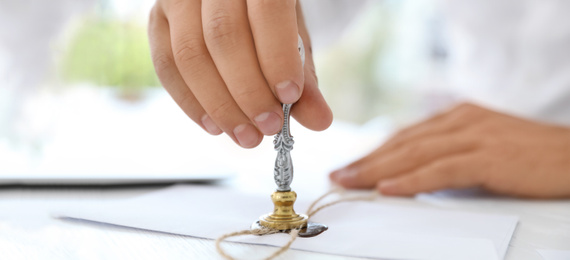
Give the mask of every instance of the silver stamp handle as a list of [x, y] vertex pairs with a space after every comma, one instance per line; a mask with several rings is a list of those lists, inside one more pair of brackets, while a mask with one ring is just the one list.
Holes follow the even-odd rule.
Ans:
[[[274, 178], [278, 191], [291, 191], [290, 187], [293, 177], [293, 167], [290, 152], [293, 148], [294, 140], [290, 133], [290, 112], [292, 104], [283, 104], [284, 123], [280, 132], [274, 136], [274, 149], [278, 152], [274, 168]], [[298, 49], [304, 67], [305, 61], [305, 51], [302, 39], [299, 35], [298, 40]]]

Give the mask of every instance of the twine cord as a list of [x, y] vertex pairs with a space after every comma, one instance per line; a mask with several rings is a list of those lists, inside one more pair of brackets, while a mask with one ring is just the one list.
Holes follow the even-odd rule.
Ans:
[[[345, 190], [341, 188], [334, 188], [324, 194], [311, 203], [307, 211], [307, 215], [309, 219], [321, 210], [343, 202], [356, 201], [369, 201], [373, 200], [378, 196], [379, 192], [373, 192], [370, 194], [362, 196], [349, 197], [341, 198], [317, 207], [316, 205], [324, 199], [334, 193], [343, 194]], [[250, 229], [233, 232], [224, 234], [216, 239], [215, 243], [217, 252], [226, 259], [231, 260], [235, 260], [235, 258], [225, 252], [220, 243], [231, 237], [234, 237], [248, 235], [266, 235], [280, 233], [281, 231], [274, 229], [264, 227], [257, 229]], [[289, 249], [298, 236], [300, 229], [294, 229], [290, 231], [290, 238], [288, 242], [270, 255], [263, 259], [268, 260], [275, 258]]]

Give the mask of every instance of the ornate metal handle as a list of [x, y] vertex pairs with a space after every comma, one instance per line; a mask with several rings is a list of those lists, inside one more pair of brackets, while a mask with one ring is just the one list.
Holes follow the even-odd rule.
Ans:
[[290, 152], [293, 148], [294, 141], [289, 131], [289, 125], [290, 109], [293, 104], [284, 104], [283, 107], [284, 117], [284, 121], [282, 130], [275, 136], [274, 143], [274, 149], [278, 152], [277, 157], [275, 162], [274, 173], [274, 178], [277, 185], [277, 191], [290, 191], [290, 185], [292, 181], [293, 177], [293, 166], [290, 154]]
[[[292, 104], [283, 104], [284, 123], [281, 131], [275, 136], [274, 143], [274, 149], [278, 152], [274, 168], [274, 179], [277, 186], [277, 191], [291, 191], [290, 187], [293, 177], [293, 166], [290, 154], [290, 152], [293, 148], [294, 140], [290, 133], [290, 111]], [[303, 66], [305, 62], [305, 52], [302, 39], [299, 35], [298, 40], [298, 48], [301, 58]]]

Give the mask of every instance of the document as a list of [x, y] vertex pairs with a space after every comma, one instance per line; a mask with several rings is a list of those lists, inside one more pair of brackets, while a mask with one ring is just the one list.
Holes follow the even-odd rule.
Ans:
[[[310, 221], [326, 224], [330, 228], [319, 236], [311, 238], [298, 238], [290, 248], [330, 254], [381, 259], [503, 259], [518, 221], [516, 216], [486, 214], [421, 207], [400, 206], [383, 203], [383, 199], [379, 196], [375, 201], [357, 201], [341, 203], [322, 210], [312, 217]], [[165, 189], [134, 198], [67, 209], [54, 213], [56, 217], [64, 219], [77, 219], [203, 238], [214, 239], [223, 234], [246, 229], [263, 214], [272, 211], [273, 205], [269, 197], [246, 193], [226, 187], [220, 187], [193, 185], [176, 185]], [[230, 238], [229, 241], [264, 245], [283, 246], [289, 239], [288, 233], [262, 236], [246, 236]], [[305, 212], [311, 201], [298, 200], [294, 209], [299, 213]], [[239, 258], [247, 258], [247, 256], [235, 256]]]
[[542, 256], [543, 260], [566, 260], [570, 259], [570, 251], [566, 250], [552, 250], [540, 249], [536, 251]]

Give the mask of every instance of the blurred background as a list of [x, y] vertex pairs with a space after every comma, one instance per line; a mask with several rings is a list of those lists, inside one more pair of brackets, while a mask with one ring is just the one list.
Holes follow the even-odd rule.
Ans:
[[[193, 124], [162, 89], [153, 69], [146, 36], [147, 18], [154, 0], [32, 0], [10, 1], [0, 1], [0, 178], [9, 179], [48, 176], [87, 178], [122, 176], [150, 176], [155, 175], [187, 176], [198, 172], [210, 174], [246, 171], [252, 171], [250, 164], [264, 160], [259, 169], [272, 169], [274, 153], [268, 137], [258, 149], [241, 150], [226, 136], [212, 137]], [[321, 89], [334, 112], [335, 124], [323, 133], [314, 133], [293, 125], [297, 148], [314, 154], [316, 147], [326, 151], [334, 139], [337, 154], [351, 154], [348, 158], [353, 158], [377, 145], [393, 129], [425, 116], [440, 108], [450, 98], [443, 94], [445, 89], [446, 51], [443, 21], [437, 10], [435, 2], [427, 0], [371, 1], [339, 0], [317, 1], [301, 0], [313, 42], [314, 56]], [[327, 170], [349, 160], [345, 155], [343, 160], [327, 165]]]

